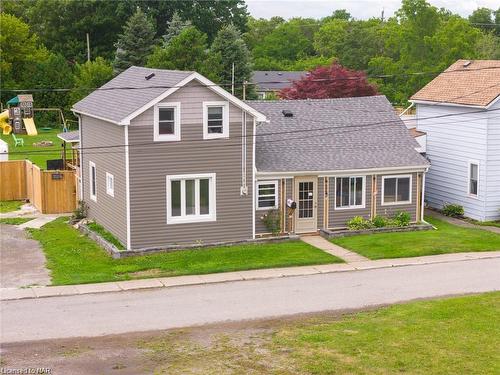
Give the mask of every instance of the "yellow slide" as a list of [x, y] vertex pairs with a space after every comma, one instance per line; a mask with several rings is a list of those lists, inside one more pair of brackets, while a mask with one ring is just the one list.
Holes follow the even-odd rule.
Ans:
[[24, 125], [27, 132], [27, 135], [31, 136], [39, 134], [37, 132], [37, 130], [33, 118], [23, 118]]
[[0, 128], [3, 129], [3, 135], [8, 135], [11, 133], [12, 129], [8, 122], [9, 115], [9, 111], [8, 110], [4, 110], [6, 111], [0, 113]]

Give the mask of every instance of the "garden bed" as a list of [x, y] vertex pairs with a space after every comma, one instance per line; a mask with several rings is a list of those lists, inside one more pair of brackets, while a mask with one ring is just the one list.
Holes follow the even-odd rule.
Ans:
[[321, 229], [320, 232], [321, 236], [328, 239], [342, 237], [346, 237], [359, 235], [366, 234], [385, 233], [396, 232], [404, 232], [419, 231], [436, 229], [430, 224], [426, 223], [424, 224], [411, 224], [407, 226], [403, 227], [389, 227], [375, 228], [354, 230], [350, 229], [337, 229], [339, 230]]

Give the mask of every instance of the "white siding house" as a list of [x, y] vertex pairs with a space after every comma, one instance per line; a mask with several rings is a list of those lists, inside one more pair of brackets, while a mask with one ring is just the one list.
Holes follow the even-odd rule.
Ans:
[[[497, 62], [498, 69], [490, 69], [491, 61], [487, 61], [489, 69], [485, 68], [484, 61], [467, 62], [459, 61], [413, 96], [411, 101], [415, 104], [417, 112], [417, 130], [427, 133], [426, 155], [432, 164], [426, 177], [425, 200], [430, 207], [440, 208], [448, 202], [463, 205], [466, 216], [483, 221], [500, 220], [500, 84], [494, 85], [495, 80], [500, 80], [500, 62]], [[490, 75], [494, 78], [488, 82], [487, 86], [483, 86], [485, 73]], [[489, 89], [496, 85], [496, 94]], [[476, 97], [478, 93], [486, 94], [481, 98]], [[468, 103], [468, 92], [472, 97]]]

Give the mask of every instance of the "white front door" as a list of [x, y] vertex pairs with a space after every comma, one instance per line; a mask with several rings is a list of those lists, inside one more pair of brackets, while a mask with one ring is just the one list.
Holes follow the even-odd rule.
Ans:
[[295, 215], [295, 233], [317, 232], [317, 177], [295, 177], [295, 200], [297, 204]]

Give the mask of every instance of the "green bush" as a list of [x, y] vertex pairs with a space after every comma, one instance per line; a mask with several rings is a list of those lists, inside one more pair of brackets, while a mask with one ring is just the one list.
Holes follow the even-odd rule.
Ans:
[[402, 211], [400, 212], [398, 212], [393, 218], [392, 222], [393, 222], [395, 226], [402, 227], [408, 226], [409, 225], [411, 220], [411, 216], [408, 212]]
[[356, 216], [346, 222], [349, 229], [354, 230], [369, 229], [373, 227], [373, 225], [371, 221], [364, 218], [360, 216]]
[[464, 207], [458, 204], [445, 204], [443, 207], [442, 212], [444, 215], [452, 217], [462, 217], [464, 214]]
[[281, 230], [281, 216], [279, 210], [273, 209], [271, 209], [265, 214], [261, 217], [261, 219], [265, 225], [268, 231], [272, 233], [273, 235], [277, 235], [280, 234]]
[[373, 226], [377, 228], [380, 228], [388, 226], [391, 224], [391, 220], [386, 218], [382, 216], [376, 215], [372, 220]]

